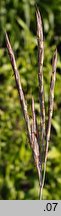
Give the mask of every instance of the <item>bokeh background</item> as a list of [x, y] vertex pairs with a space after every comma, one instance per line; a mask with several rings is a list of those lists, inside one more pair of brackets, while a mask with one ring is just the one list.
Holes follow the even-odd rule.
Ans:
[[46, 175], [45, 185], [43, 193], [43, 199], [61, 199], [61, 132], [60, 128], [61, 116], [61, 0], [6, 0], [1, 0], [0, 3], [0, 199], [5, 200], [16, 200], [23, 199], [27, 200], [38, 199], [39, 189], [38, 179], [36, 170], [34, 165], [33, 156], [30, 148], [29, 143], [27, 136], [26, 127], [21, 108], [20, 107], [19, 100], [14, 77], [12, 69], [6, 48], [5, 41], [4, 31], [5, 29], [8, 33], [16, 58], [16, 62], [19, 70], [22, 85], [26, 100], [27, 100], [29, 116], [30, 116], [30, 122], [32, 117], [31, 108], [31, 101], [32, 95], [34, 96], [36, 113], [37, 114], [38, 122], [40, 122], [39, 114], [40, 110], [39, 106], [38, 87], [38, 64], [37, 49], [36, 26], [36, 17], [35, 13], [36, 9], [36, 6], [38, 6], [43, 18], [44, 44], [45, 49], [44, 66], [44, 85], [45, 95], [46, 117], [47, 122], [48, 100], [49, 88], [51, 73], [51, 66], [52, 58], [54, 51], [57, 45], [58, 54], [57, 71], [55, 93], [54, 112], [52, 122], [51, 136], [49, 150], [47, 166]]

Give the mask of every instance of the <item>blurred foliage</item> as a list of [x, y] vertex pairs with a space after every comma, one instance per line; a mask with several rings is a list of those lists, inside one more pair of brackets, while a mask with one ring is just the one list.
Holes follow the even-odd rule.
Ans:
[[[39, 187], [38, 181], [37, 174], [33, 161], [33, 156], [29, 145], [27, 136], [25, 123], [22, 112], [20, 108], [19, 100], [16, 87], [13, 73], [6, 48], [5, 41], [4, 31], [7, 31], [15, 54], [17, 64], [21, 78], [21, 81], [25, 96], [27, 100], [29, 115], [31, 120], [32, 113], [31, 112], [31, 98], [33, 94], [35, 101], [35, 107], [38, 120], [40, 124], [39, 112], [38, 85], [38, 77], [37, 72], [38, 68], [37, 55], [37, 50], [36, 27], [36, 15], [35, 17], [36, 6], [38, 5], [43, 17], [44, 37], [45, 56], [44, 61], [44, 84], [45, 94], [46, 114], [48, 109], [48, 99], [49, 87], [51, 72], [51, 63], [53, 54], [56, 46], [58, 51], [57, 76], [56, 80], [55, 93], [54, 112], [52, 121], [51, 136], [48, 158], [46, 174], [46, 178], [44, 192], [44, 199], [61, 199], [61, 129], [60, 125], [61, 119], [61, 66], [61, 61], [60, 57], [61, 53], [61, 0], [42, 0], [44, 1], [36, 0], [0, 0], [0, 23], [1, 21], [0, 30], [0, 199], [8, 200], [13, 199], [17, 200], [20, 199], [38, 199]], [[47, 122], [47, 116], [46, 119]]]

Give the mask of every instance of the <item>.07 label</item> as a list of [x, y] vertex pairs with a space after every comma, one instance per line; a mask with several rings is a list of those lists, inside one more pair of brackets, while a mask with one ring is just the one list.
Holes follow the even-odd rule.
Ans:
[[56, 211], [56, 208], [58, 204], [57, 202], [55, 203], [47, 203], [46, 205], [46, 209], [44, 209], [44, 211], [47, 210], [48, 211], [52, 211], [50, 210], [55, 211]]

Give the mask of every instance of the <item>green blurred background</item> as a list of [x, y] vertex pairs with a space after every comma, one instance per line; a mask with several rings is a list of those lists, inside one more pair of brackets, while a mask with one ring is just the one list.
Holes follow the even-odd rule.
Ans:
[[0, 3], [0, 199], [5, 200], [9, 200], [16, 199], [14, 200], [25, 199], [31, 200], [34, 199], [38, 199], [39, 190], [39, 186], [37, 174], [33, 159], [32, 152], [30, 148], [27, 136], [26, 127], [21, 108], [20, 107], [19, 100], [14, 77], [12, 69], [7, 52], [5, 42], [4, 31], [5, 29], [8, 33], [16, 58], [16, 60], [19, 71], [21, 77], [21, 81], [26, 100], [27, 100], [29, 116], [30, 116], [30, 122], [32, 117], [31, 108], [31, 99], [33, 94], [35, 101], [35, 107], [38, 120], [40, 124], [39, 114], [40, 110], [39, 108], [38, 85], [38, 64], [37, 49], [36, 26], [36, 18], [35, 13], [36, 9], [36, 5], [38, 6], [43, 18], [44, 42], [45, 51], [44, 66], [44, 85], [45, 95], [46, 117], [47, 122], [48, 100], [49, 86], [50, 82], [51, 72], [51, 66], [52, 58], [56, 45], [58, 52], [57, 73], [56, 80], [55, 93], [54, 110], [52, 122], [51, 137], [48, 158], [45, 185], [43, 193], [43, 199], [61, 199], [61, 130], [60, 126], [61, 116], [61, 76], [60, 78], [61, 72], [61, 0], [13, 0], [1, 0]]

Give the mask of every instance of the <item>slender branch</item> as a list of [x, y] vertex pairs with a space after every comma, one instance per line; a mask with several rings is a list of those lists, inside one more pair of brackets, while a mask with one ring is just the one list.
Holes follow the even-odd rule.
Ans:
[[46, 140], [46, 149], [45, 156], [44, 169], [43, 180], [42, 187], [42, 191], [43, 189], [45, 178], [46, 166], [48, 151], [50, 137], [51, 127], [51, 123], [53, 112], [54, 97], [54, 91], [56, 76], [56, 71], [57, 57], [57, 50], [55, 50], [55, 51], [52, 62], [52, 72], [50, 86], [50, 94], [49, 99], [48, 114], [48, 120], [47, 125]]
[[46, 156], [47, 158], [48, 148], [50, 137], [51, 127], [51, 123], [53, 112], [54, 98], [54, 91], [56, 76], [56, 72], [57, 58], [57, 50], [55, 50], [55, 51], [52, 62], [52, 72], [50, 86], [50, 92], [49, 101], [48, 114], [48, 121], [47, 126], [46, 139]]
[[44, 94], [43, 79], [43, 67], [44, 53], [43, 37], [43, 36], [42, 21], [40, 13], [38, 9], [37, 9], [36, 13], [37, 23], [37, 33], [38, 47], [38, 73], [39, 87], [39, 96], [40, 104], [41, 118], [41, 126], [42, 140], [42, 154], [44, 151], [44, 147], [45, 133], [45, 111], [44, 98]]
[[30, 143], [31, 145], [31, 131], [30, 122], [28, 114], [26, 102], [24, 96], [24, 95], [21, 84], [19, 73], [17, 68], [14, 54], [9, 40], [7, 33], [5, 34], [6, 38], [6, 44], [8, 51], [8, 55], [9, 53], [10, 60], [14, 73], [16, 84], [19, 95], [20, 103], [22, 107], [22, 109], [24, 116], [25, 120], [28, 133], [28, 135]]
[[33, 124], [33, 128], [34, 132], [33, 130], [34, 135], [36, 138], [39, 145], [40, 146], [39, 133], [37, 121], [35, 111], [35, 109], [34, 100], [32, 96], [32, 114]]
[[32, 130], [31, 136], [32, 134], [32, 143], [34, 149], [35, 140], [36, 136], [36, 119], [35, 110], [34, 103], [34, 99], [32, 97], [32, 128], [31, 132]]
[[33, 119], [32, 124], [32, 146], [34, 154], [34, 157], [38, 172], [39, 178], [40, 189], [41, 191], [42, 183], [42, 171], [41, 160], [40, 155], [39, 142], [38, 143], [39, 139], [38, 134], [38, 130], [36, 118], [35, 109], [34, 103], [34, 99], [32, 97], [32, 121]]
[[36, 129], [36, 118], [35, 109], [34, 100], [32, 96], [32, 114], [33, 124], [34, 132], [35, 136], [37, 132]]

